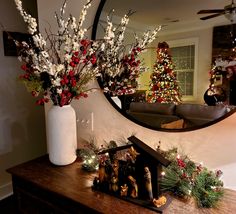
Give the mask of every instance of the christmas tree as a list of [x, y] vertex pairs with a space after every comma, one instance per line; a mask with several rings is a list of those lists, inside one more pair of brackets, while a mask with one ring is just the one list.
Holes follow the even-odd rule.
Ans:
[[179, 88], [176, 76], [176, 72], [172, 69], [174, 68], [171, 58], [171, 56], [169, 53], [169, 45], [165, 42], [163, 42], [158, 44], [157, 53], [157, 61], [155, 62], [153, 72], [150, 77], [151, 79], [149, 94], [148, 93], [147, 101], [151, 103], [159, 102], [160, 103], [175, 103], [177, 104], [181, 102], [180, 88]]

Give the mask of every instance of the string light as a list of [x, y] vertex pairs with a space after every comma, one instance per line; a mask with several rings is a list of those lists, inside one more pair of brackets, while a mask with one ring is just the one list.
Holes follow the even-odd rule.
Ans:
[[161, 173], [162, 178], [163, 177], [165, 176], [165, 172], [163, 170]]

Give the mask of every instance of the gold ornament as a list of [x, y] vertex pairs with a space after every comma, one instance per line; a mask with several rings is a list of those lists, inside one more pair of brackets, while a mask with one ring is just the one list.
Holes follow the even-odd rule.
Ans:
[[162, 196], [157, 199], [154, 198], [153, 200], [153, 204], [157, 207], [160, 207], [164, 205], [165, 203], [166, 205], [167, 199], [165, 196]]

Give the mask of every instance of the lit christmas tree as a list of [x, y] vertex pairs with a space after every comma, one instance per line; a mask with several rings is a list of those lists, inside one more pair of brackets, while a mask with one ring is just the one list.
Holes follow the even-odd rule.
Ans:
[[181, 102], [180, 88], [179, 88], [176, 76], [176, 72], [173, 69], [173, 64], [171, 59], [171, 55], [169, 53], [169, 45], [165, 42], [163, 42], [158, 44], [157, 53], [157, 61], [155, 62], [153, 72], [150, 77], [151, 79], [150, 87], [150, 91], [147, 98], [147, 101], [151, 103], [159, 102], [160, 103], [173, 103], [177, 104]]

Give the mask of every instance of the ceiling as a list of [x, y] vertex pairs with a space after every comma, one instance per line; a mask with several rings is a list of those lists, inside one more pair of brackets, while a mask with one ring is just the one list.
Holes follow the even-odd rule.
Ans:
[[[131, 16], [130, 21], [131, 25], [137, 29], [151, 28], [155, 27], [159, 25], [165, 25], [166, 31], [174, 31], [187, 28], [190, 30], [190, 28], [201, 28], [219, 25], [231, 24], [223, 15], [218, 17], [203, 21], [199, 19], [205, 15], [198, 15], [197, 12], [203, 9], [223, 9], [227, 5], [231, 4], [231, 0], [107, 0], [104, 9], [108, 14], [112, 9], [115, 9], [114, 15], [120, 17], [121, 17], [130, 10], [137, 12]], [[212, 14], [205, 14], [210, 15]]]

